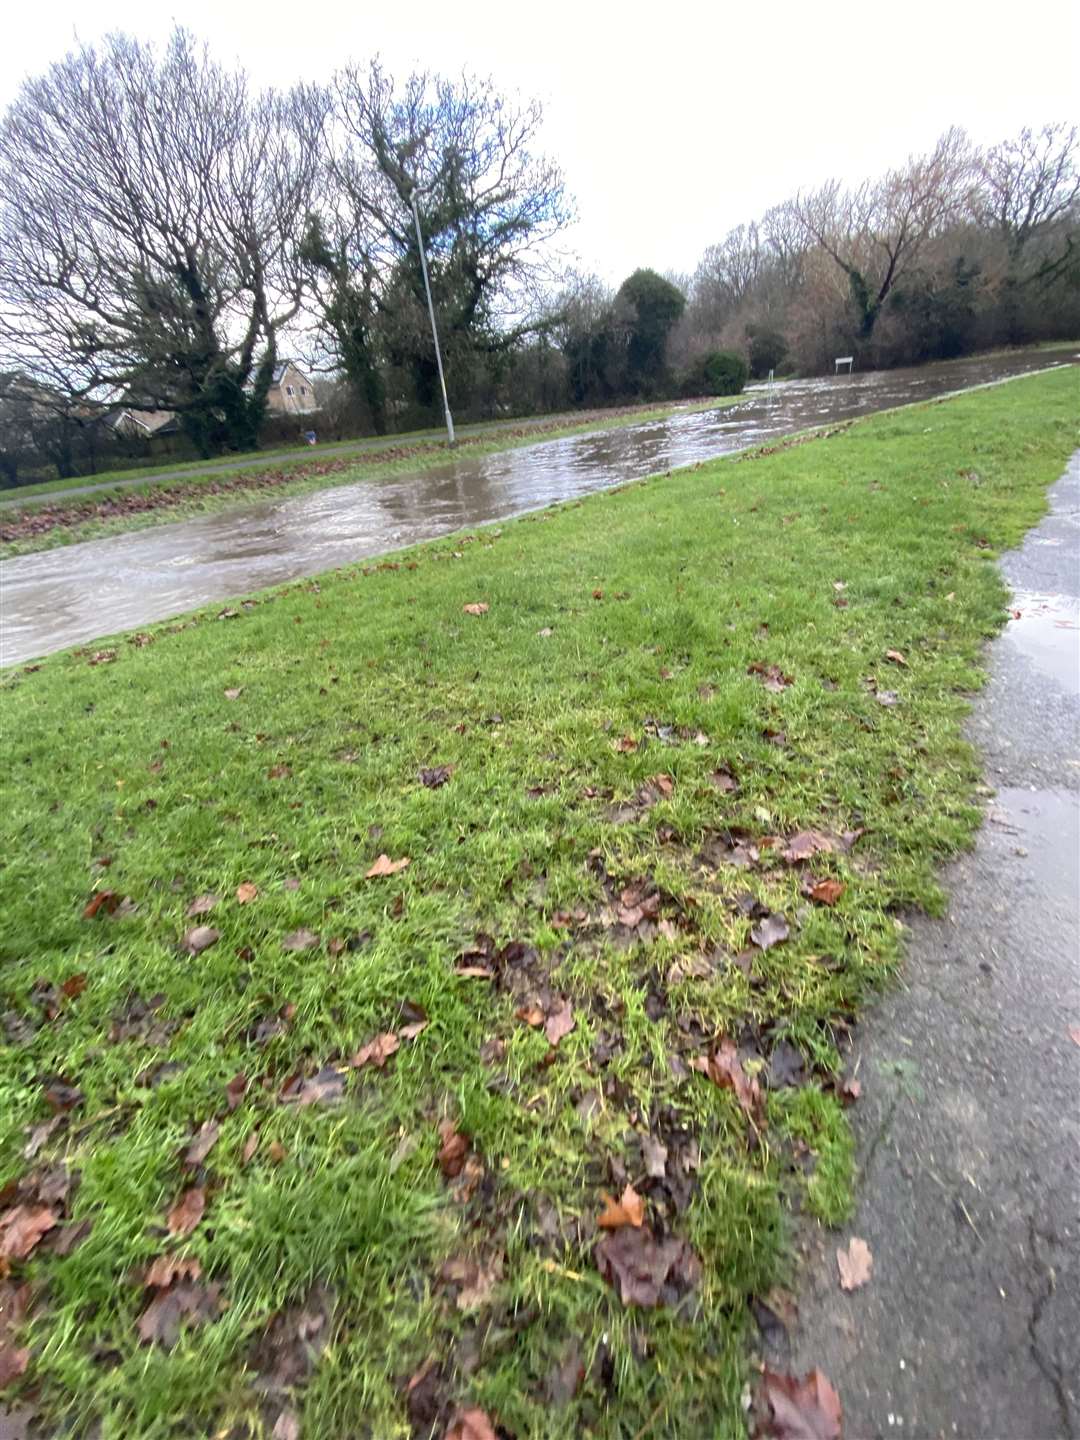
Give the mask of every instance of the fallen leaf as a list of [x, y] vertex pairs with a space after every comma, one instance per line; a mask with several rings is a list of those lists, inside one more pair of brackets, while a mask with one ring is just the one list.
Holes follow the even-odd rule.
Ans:
[[452, 1257], [440, 1266], [439, 1277], [442, 1284], [459, 1286], [455, 1304], [461, 1312], [476, 1309], [490, 1302], [493, 1290], [502, 1276], [503, 1262], [501, 1254], [485, 1265], [470, 1257]]
[[246, 1166], [253, 1158], [258, 1148], [259, 1142], [259, 1135], [258, 1131], [253, 1131], [246, 1140], [241, 1153], [241, 1158], [242, 1164]]
[[291, 778], [292, 773], [291, 767], [284, 763], [278, 763], [268, 769], [268, 778], [275, 779]]
[[543, 638], [549, 638], [553, 633], [553, 629], [550, 627], [542, 627], [537, 633], [538, 637]]
[[615, 748], [617, 752], [624, 753], [634, 753], [638, 748], [638, 741], [629, 735], [625, 735], [615, 742]]
[[214, 1121], [208, 1121], [203, 1123], [199, 1131], [189, 1144], [183, 1158], [184, 1166], [195, 1167], [201, 1165], [219, 1138], [219, 1127]]
[[85, 1219], [61, 1226], [51, 1232], [44, 1246], [52, 1254], [62, 1258], [68, 1255], [87, 1238], [93, 1228], [93, 1220]]
[[732, 774], [724, 768], [718, 768], [711, 773], [710, 778], [712, 784], [723, 793], [733, 793], [738, 789], [737, 782]]
[[464, 1166], [469, 1147], [469, 1138], [457, 1130], [453, 1122], [444, 1119], [439, 1126], [439, 1132], [441, 1143], [437, 1158], [444, 1177], [452, 1180], [459, 1175]]
[[663, 1180], [666, 1176], [666, 1167], [668, 1155], [668, 1148], [652, 1135], [644, 1135], [641, 1140], [642, 1155], [647, 1174], [650, 1178]]
[[301, 1432], [299, 1418], [294, 1410], [287, 1409], [280, 1412], [271, 1434], [271, 1440], [300, 1440]]
[[835, 1090], [838, 1097], [845, 1106], [855, 1102], [861, 1096], [861, 1082], [854, 1078], [846, 1078], [840, 1080], [836, 1083]]
[[445, 1440], [499, 1440], [490, 1420], [485, 1412], [477, 1408], [471, 1408], [467, 1410], [457, 1412], [451, 1421], [445, 1435]]
[[810, 884], [805, 893], [815, 902], [829, 906], [835, 905], [844, 892], [845, 886], [839, 881], [833, 878], [824, 878]]
[[1068, 1027], [1068, 1033], [1073, 1042], [1079, 1046], [1080, 1046], [1080, 1025], [1072, 1025]]
[[474, 616], [480, 616], [487, 613], [489, 609], [489, 604], [482, 602], [474, 602], [463, 606], [464, 613]]
[[544, 1012], [538, 1004], [533, 1004], [520, 1006], [515, 1012], [516, 1017], [531, 1027], [536, 1028], [543, 1024], [545, 1020]]
[[297, 1086], [287, 1094], [283, 1093], [282, 1100], [297, 1104], [301, 1109], [314, 1104], [327, 1103], [336, 1103], [344, 1097], [344, 1075], [337, 1069], [332, 1066], [325, 1066], [314, 1076], [301, 1080]]
[[0, 1260], [23, 1260], [33, 1251], [46, 1233], [57, 1225], [59, 1216], [46, 1205], [23, 1204], [0, 1214]]
[[489, 979], [493, 978], [494, 973], [492, 969], [483, 965], [455, 965], [454, 974], [464, 978], [476, 978]]
[[287, 1152], [281, 1142], [277, 1140], [272, 1140], [268, 1148], [268, 1155], [272, 1163], [276, 1165], [282, 1163], [286, 1157]]
[[604, 1229], [615, 1230], [627, 1225], [639, 1227], [644, 1223], [644, 1201], [628, 1182], [617, 1202], [612, 1196], [604, 1194], [605, 1207], [597, 1219], [597, 1227]]
[[220, 937], [219, 931], [209, 926], [197, 926], [187, 931], [183, 937], [181, 945], [191, 956], [196, 956], [217, 942]]
[[831, 853], [836, 849], [833, 839], [819, 831], [810, 830], [795, 834], [781, 852], [783, 859], [789, 864], [795, 864], [807, 860], [817, 853]]
[[794, 683], [793, 677], [785, 674], [780, 667], [774, 663], [752, 662], [748, 669], [748, 674], [754, 675], [760, 678], [764, 688], [773, 693], [781, 693]]
[[169, 1288], [157, 1291], [138, 1321], [138, 1332], [142, 1343], [157, 1343], [170, 1350], [175, 1345], [182, 1327], [216, 1319], [220, 1309], [220, 1287], [216, 1285], [204, 1286], [191, 1282], [181, 1282]]
[[186, 913], [187, 918], [197, 918], [209, 913], [219, 902], [219, 897], [212, 893], [206, 893], [197, 897], [188, 907]]
[[30, 1130], [26, 1144], [23, 1150], [24, 1159], [33, 1160], [44, 1144], [62, 1122], [62, 1115], [54, 1114], [50, 1119], [34, 1127]]
[[144, 1283], [147, 1287], [163, 1289], [168, 1287], [178, 1280], [194, 1281], [201, 1277], [201, 1263], [197, 1258], [174, 1255], [162, 1255], [153, 1261], [145, 1274]]
[[545, 1034], [551, 1046], [557, 1046], [562, 1038], [575, 1028], [571, 1002], [567, 999], [560, 997], [555, 1006], [547, 1016], [545, 1023]]
[[889, 690], [880, 690], [876, 692], [876, 699], [879, 704], [885, 707], [891, 707], [896, 706], [899, 702], [899, 697], [897, 692]]
[[72, 974], [60, 987], [62, 993], [66, 998], [73, 999], [80, 995], [86, 988], [88, 978], [85, 973]]
[[258, 888], [253, 882], [243, 882], [237, 888], [235, 894], [237, 902], [242, 905], [250, 903], [257, 898], [259, 893]]
[[[29, 1426], [37, 1417], [37, 1412], [33, 1406], [21, 1405], [13, 1408], [0, 1407], [0, 1440], [30, 1440]], [[41, 667], [31, 666], [23, 669], [35, 670]]]
[[354, 1068], [360, 1068], [369, 1064], [379, 1069], [384, 1068], [388, 1060], [399, 1048], [399, 1038], [394, 1032], [387, 1032], [377, 1036], [358, 1050], [351, 1061]]
[[229, 688], [224, 690], [224, 694], [225, 698], [231, 701], [235, 701], [242, 693], [242, 687], [238, 687], [236, 688]]
[[621, 1301], [625, 1306], [654, 1307], [675, 1302], [698, 1284], [702, 1271], [700, 1261], [688, 1244], [675, 1236], [658, 1242], [648, 1227], [623, 1226], [597, 1242], [594, 1253], [600, 1275], [618, 1288]]
[[906, 668], [908, 663], [902, 652], [892, 649], [885, 651], [886, 659], [902, 667]]
[[664, 797], [669, 797], [673, 794], [674, 786], [674, 782], [671, 776], [665, 773], [661, 773], [651, 777], [648, 783], [655, 787]]
[[872, 1257], [869, 1247], [865, 1241], [857, 1237], [852, 1237], [846, 1250], [842, 1248], [837, 1249], [836, 1254], [841, 1288], [846, 1291], [851, 1291], [860, 1287], [869, 1280], [872, 1269]]
[[185, 1236], [191, 1233], [199, 1224], [205, 1211], [205, 1193], [202, 1187], [191, 1187], [182, 1193], [168, 1213], [166, 1221], [169, 1232], [174, 1235]]
[[226, 1086], [226, 1095], [229, 1112], [235, 1111], [239, 1105], [246, 1091], [248, 1081], [246, 1075], [242, 1072], [236, 1075]]
[[84, 1096], [82, 1090], [62, 1079], [54, 1079], [44, 1086], [44, 1098], [55, 1113], [59, 1114], [64, 1113], [84, 1103]]
[[730, 1039], [724, 1038], [717, 1049], [707, 1057], [696, 1057], [690, 1061], [691, 1068], [699, 1071], [719, 1087], [732, 1089], [741, 1107], [747, 1115], [756, 1120], [762, 1109], [762, 1098], [760, 1086], [756, 1078], [747, 1077], [738, 1056], [736, 1047]]
[[406, 869], [411, 863], [410, 857], [405, 857], [392, 861], [386, 853], [379, 855], [365, 875], [365, 878], [375, 878], [392, 875]]
[[[17, 1348], [0, 1340], [0, 1390], [2, 1390], [25, 1373], [29, 1362], [30, 1352], [28, 1347]], [[0, 1417], [0, 1438], [3, 1434], [3, 1421]]]
[[93, 919], [103, 907], [108, 913], [112, 914], [120, 903], [120, 895], [114, 890], [102, 890], [94, 893], [83, 911], [83, 919]]
[[768, 1082], [771, 1089], [797, 1087], [803, 1084], [805, 1079], [805, 1066], [802, 1054], [790, 1041], [783, 1039], [775, 1044], [769, 1056], [768, 1067]]
[[447, 783], [453, 774], [455, 767], [451, 765], [444, 765], [433, 768], [424, 768], [420, 770], [418, 778], [426, 788], [439, 788]]
[[787, 940], [790, 933], [786, 918], [780, 913], [772, 913], [751, 927], [750, 938], [753, 944], [764, 951]]
[[320, 938], [313, 932], [305, 928], [301, 928], [283, 937], [281, 943], [283, 949], [290, 951], [303, 951], [318, 947]]
[[817, 1368], [800, 1378], [789, 1374], [776, 1372], [765, 1367], [762, 1378], [764, 1413], [759, 1433], [763, 1440], [841, 1440], [842, 1411], [839, 1398], [829, 1379]]

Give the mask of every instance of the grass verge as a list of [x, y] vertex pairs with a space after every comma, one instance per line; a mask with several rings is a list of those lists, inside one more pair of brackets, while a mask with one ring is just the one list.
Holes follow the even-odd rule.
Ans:
[[[16, 672], [4, 679], [0, 1083], [0, 1245], [8, 1410], [38, 1416], [44, 1432], [156, 1440], [184, 1435], [443, 1436], [459, 1406], [482, 1408], [505, 1437], [740, 1436], [749, 1300], [776, 1280], [785, 1198], [835, 1222], [850, 1205], [851, 1151], [842, 1106], [845, 1041], [860, 1005], [896, 960], [902, 908], [939, 905], [935, 868], [972, 836], [978, 764], [960, 728], [1006, 597], [993, 558], [1035, 522], [1076, 438], [1074, 371], [860, 421], [839, 435], [760, 458], [720, 461], [312, 581]], [[606, 1193], [624, 1198], [621, 1216], [643, 1222], [598, 1231]]]

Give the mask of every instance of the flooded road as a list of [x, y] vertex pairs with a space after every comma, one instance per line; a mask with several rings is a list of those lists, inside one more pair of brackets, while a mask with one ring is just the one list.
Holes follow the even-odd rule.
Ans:
[[484, 457], [463, 455], [443, 465], [393, 480], [366, 480], [299, 497], [257, 501], [199, 518], [18, 557], [0, 565], [0, 664], [13, 663], [286, 581], [653, 474], [730, 453], [797, 431], [1037, 370], [1076, 357], [1065, 351], [1019, 354], [830, 379], [799, 380], [752, 388], [738, 405], [713, 411], [680, 413], [661, 421], [540, 443]]

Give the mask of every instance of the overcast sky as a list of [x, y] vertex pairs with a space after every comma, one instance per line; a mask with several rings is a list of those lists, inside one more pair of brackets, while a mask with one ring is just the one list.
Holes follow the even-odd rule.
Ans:
[[175, 18], [209, 42], [220, 60], [240, 60], [257, 80], [279, 84], [324, 78], [347, 57], [365, 60], [379, 52], [394, 73], [418, 66], [453, 72], [465, 65], [507, 90], [545, 102], [545, 147], [562, 162], [581, 217], [569, 240], [584, 265], [616, 283], [637, 266], [692, 271], [706, 245], [796, 190], [836, 175], [850, 180], [876, 173], [931, 144], [949, 124], [960, 123], [980, 142], [993, 142], [1028, 124], [1080, 119], [1080, 7], [1075, 0], [1030, 0], [1021, 8], [933, 0], [853, 5], [757, 0], [736, 14], [721, 0], [641, 6], [560, 1], [523, 5], [494, 0], [368, 4], [186, 0], [176, 11], [141, 0], [47, 1], [10, 7], [0, 63], [0, 102], [9, 103], [26, 73], [37, 73], [75, 43], [117, 28], [151, 40], [165, 38]]

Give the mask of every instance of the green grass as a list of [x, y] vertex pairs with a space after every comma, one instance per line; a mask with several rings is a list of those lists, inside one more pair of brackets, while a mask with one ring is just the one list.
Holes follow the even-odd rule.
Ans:
[[[28, 1373], [4, 1397], [37, 1405], [49, 1428], [106, 1440], [271, 1433], [286, 1396], [259, 1388], [275, 1314], [332, 1290], [333, 1307], [287, 1401], [319, 1440], [410, 1436], [404, 1385], [430, 1356], [441, 1366], [439, 1437], [455, 1403], [480, 1405], [514, 1437], [741, 1436], [748, 1298], [773, 1284], [782, 1252], [785, 1198], [802, 1192], [817, 1215], [837, 1222], [851, 1206], [851, 1135], [830, 1090], [858, 1009], [894, 966], [904, 907], [940, 908], [937, 867], [972, 838], [979, 765], [960, 728], [1006, 598], [993, 558], [1044, 513], [1044, 492], [1077, 442], [1074, 370], [868, 419], [836, 436], [760, 458], [716, 462], [273, 592], [126, 640], [107, 641], [7, 675], [2, 689], [5, 791], [0, 955], [7, 1044], [0, 1054], [0, 1184], [63, 1162], [80, 1178], [66, 1209], [94, 1229], [67, 1258], [39, 1251], [13, 1268], [35, 1286]], [[702, 1262], [696, 1300], [682, 1309], [626, 1309], [595, 1267], [595, 1216], [626, 1175], [645, 1198], [647, 1223], [688, 1241]], [[138, 1343], [145, 1266], [165, 1251], [197, 1257], [228, 1306], [169, 1350]], [[341, 1103], [296, 1107], [278, 1098], [289, 1077], [344, 1062], [377, 1033], [398, 1029], [420, 1005], [430, 1024], [379, 1069], [349, 1070]], [[805, 829], [866, 832], [851, 849], [793, 867], [768, 843], [748, 870], [722, 861], [723, 837], [784, 838]], [[756, 1121], [689, 1064], [726, 1036], [767, 1095]], [[629, 946], [611, 921], [620, 888], [642, 877], [658, 890], [661, 930]], [[464, 1255], [502, 1272], [477, 1310], [462, 1310], [438, 1277], [444, 1260]], [[443, 1117], [470, 1135], [476, 1162], [468, 1198], [444, 1180], [436, 1159]], [[532, 947], [504, 954], [503, 984], [454, 973], [479, 932]], [[58, 1076], [84, 1096], [30, 1162], [22, 1150]], [[757, 953], [735, 899], [746, 892], [789, 919], [788, 941]], [[568, 996], [577, 1025], [555, 1049], [515, 1012]], [[184, 1187], [201, 1177], [208, 1204], [190, 1240], [168, 1238], [163, 1217]], [[576, 1344], [586, 1377], [564, 1407], [548, 1399], [547, 1378]], [[215, 1116], [222, 1131], [202, 1170], [186, 1176], [178, 1155], [201, 1124]], [[645, 1177], [641, 1138], [662, 1140], [685, 1188]], [[768, 1089], [780, 1042], [802, 1059], [801, 1087]], [[846, 886], [832, 909], [800, 893], [806, 870]], [[90, 894], [106, 886], [135, 911], [81, 918]], [[192, 958], [177, 943], [195, 923], [217, 928], [218, 942]], [[794, 682], [772, 694], [747, 667], [774, 664]], [[412, 863], [391, 878], [364, 879], [380, 852]], [[184, 918], [190, 901], [208, 890], [222, 898], [203, 921]], [[319, 949], [285, 950], [281, 938], [303, 927], [318, 934]], [[85, 974], [83, 993], [49, 1004], [46, 989]], [[132, 1022], [132, 996], [163, 998], [141, 1029]], [[658, 773], [672, 780], [648, 807], [634, 797]], [[233, 1113], [224, 1086], [240, 1071], [250, 1083]], [[448, 784], [425, 788], [421, 768], [453, 765]], [[709, 779], [722, 766], [738, 779], [734, 794]], [[233, 891], [248, 881], [260, 895], [241, 907]]]
[[[70, 489], [103, 485], [102, 496], [133, 490], [140, 494], [186, 482], [209, 481], [237, 473], [233, 467], [237, 461], [266, 461], [268, 468], [293, 470], [292, 461], [300, 468], [347, 456], [350, 450], [373, 456], [402, 447], [422, 447], [446, 458], [445, 430], [427, 429], [380, 437], [365, 437], [352, 441], [331, 441], [315, 448], [305, 445], [231, 454], [202, 461], [181, 458], [159, 465], [41, 482], [0, 491], [0, 501], [18, 501], [21, 510], [23, 501], [43, 500], [47, 504]], [[583, 414], [543, 415], [457, 426], [457, 435], [472, 447], [476, 441], [488, 436], [493, 449], [507, 448], [545, 438], [624, 427], [665, 418], [678, 411], [711, 409], [740, 402], [742, 395], [659, 405], [628, 407], [608, 416], [596, 410]], [[537, 434], [519, 438], [510, 433], [503, 444], [498, 443], [500, 432], [533, 429]], [[87, 497], [71, 496], [73, 503]]]

